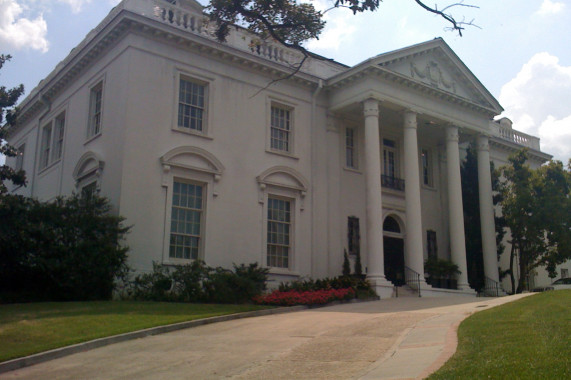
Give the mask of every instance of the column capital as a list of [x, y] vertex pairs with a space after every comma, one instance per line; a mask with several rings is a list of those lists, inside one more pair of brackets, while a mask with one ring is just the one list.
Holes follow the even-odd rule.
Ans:
[[410, 128], [417, 129], [417, 112], [414, 111], [409, 109], [409, 110], [404, 111], [404, 128]]
[[379, 115], [379, 101], [373, 98], [367, 98], [369, 99], [365, 100], [363, 104], [364, 108], [364, 115], [365, 117], [372, 116], [378, 117]]
[[453, 125], [450, 125], [446, 127], [446, 141], [450, 141], [457, 142], [459, 141], [459, 136], [458, 127]]
[[477, 151], [489, 151], [489, 140], [488, 136], [484, 135], [479, 135], [477, 138]]

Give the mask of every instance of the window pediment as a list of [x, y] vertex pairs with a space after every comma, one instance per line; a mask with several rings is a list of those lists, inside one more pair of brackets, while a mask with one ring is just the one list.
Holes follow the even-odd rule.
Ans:
[[219, 160], [211, 153], [201, 148], [189, 146], [183, 146], [171, 150], [161, 157], [161, 164], [164, 166], [177, 167], [185, 169], [194, 170], [199, 172], [210, 173], [214, 175], [221, 175], [225, 168]]
[[269, 185], [286, 188], [306, 193], [308, 189], [308, 181], [298, 172], [292, 168], [280, 166], [276, 166], [265, 171], [257, 177], [257, 180], [260, 185]]
[[73, 172], [73, 177], [77, 184], [82, 180], [90, 176], [94, 176], [98, 177], [100, 176], [105, 164], [103, 160], [95, 153], [90, 151], [84, 154], [79, 160]]

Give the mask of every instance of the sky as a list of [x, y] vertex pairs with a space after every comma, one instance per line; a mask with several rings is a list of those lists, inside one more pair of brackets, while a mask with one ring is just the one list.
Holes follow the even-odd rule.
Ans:
[[[571, 158], [571, 0], [464, 0], [464, 4], [475, 5], [479, 8], [457, 7], [450, 9], [458, 20], [472, 21], [477, 26], [467, 26], [461, 38], [457, 33], [446, 30], [446, 21], [423, 10], [412, 0], [384, 0], [377, 11], [354, 16], [348, 9], [333, 9], [325, 14], [327, 25], [319, 40], [309, 41], [306, 45], [311, 51], [348, 65], [354, 65], [376, 55], [440, 37], [444, 39], [480, 81], [500, 103], [505, 110], [501, 116], [509, 117], [513, 121], [515, 129], [541, 138], [541, 149], [565, 163]], [[0, 53], [11, 54], [14, 58], [0, 70], [0, 85], [10, 88], [23, 82], [27, 94], [102, 20], [120, 0], [0, 0]], [[334, 0], [303, 0], [311, 2], [319, 9], [329, 9]], [[437, 3], [440, 8], [459, 1], [429, 0], [427, 4]]]

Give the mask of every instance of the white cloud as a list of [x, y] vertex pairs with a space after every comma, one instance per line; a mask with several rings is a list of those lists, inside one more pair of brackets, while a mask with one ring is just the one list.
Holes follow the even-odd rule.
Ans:
[[504, 115], [513, 120], [515, 129], [540, 137], [542, 150], [555, 156], [555, 158], [566, 162], [571, 156], [571, 102], [571, 66], [561, 66], [557, 57], [544, 52], [534, 55], [522, 68], [516, 77], [502, 87], [499, 100], [505, 109]]
[[81, 11], [83, 5], [91, 2], [91, 0], [56, 0], [59, 2], [68, 4], [70, 6], [73, 13], [77, 13]]
[[[357, 28], [351, 24], [351, 16], [350, 12], [345, 12], [345, 9], [334, 9], [325, 13], [323, 19], [326, 21], [326, 25], [319, 39], [309, 41], [307, 46], [310, 50], [321, 49], [327, 49], [338, 50], [342, 43], [347, 42], [355, 32]], [[316, 0], [311, 2], [317, 10], [324, 11], [332, 7], [331, 1], [323, 0]]]
[[21, 16], [25, 9], [15, 0], [0, 0], [0, 45], [9, 47], [15, 49], [29, 48], [46, 52], [49, 46], [46, 36], [47, 32], [47, 25], [42, 14], [32, 20]]
[[565, 4], [562, 2], [553, 2], [550, 0], [544, 0], [541, 5], [539, 9], [536, 13], [539, 15], [550, 15], [560, 13], [565, 8]]

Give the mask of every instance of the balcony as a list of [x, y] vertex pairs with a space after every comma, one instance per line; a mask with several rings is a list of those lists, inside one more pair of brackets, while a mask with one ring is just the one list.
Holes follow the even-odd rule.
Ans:
[[507, 128], [503, 126], [499, 126], [498, 131], [499, 137], [504, 140], [526, 147], [536, 150], [540, 151], [540, 139], [538, 138], [510, 128]]
[[392, 189], [400, 191], [404, 191], [405, 189], [405, 181], [402, 179], [390, 176], [385, 175], [381, 175], [381, 186], [383, 187]]

